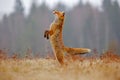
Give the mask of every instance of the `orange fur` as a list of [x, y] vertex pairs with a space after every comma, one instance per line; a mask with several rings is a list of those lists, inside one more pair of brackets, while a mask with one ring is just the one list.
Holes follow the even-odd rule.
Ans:
[[64, 45], [62, 34], [63, 34], [63, 27], [64, 23], [65, 13], [60, 11], [55, 10], [54, 12], [53, 10], [53, 14], [55, 14], [55, 19], [50, 26], [50, 30], [46, 30], [44, 34], [44, 37], [51, 40], [50, 41], [50, 42], [52, 46], [52, 48], [54, 52], [56, 58], [62, 65], [64, 62], [64, 53], [71, 54], [69, 55], [81, 54], [88, 53], [92, 50], [85, 48], [70, 48]]

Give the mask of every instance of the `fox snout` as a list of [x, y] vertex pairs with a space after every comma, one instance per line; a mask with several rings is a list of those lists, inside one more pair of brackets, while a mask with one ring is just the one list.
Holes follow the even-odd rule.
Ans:
[[53, 10], [53, 14], [57, 14], [59, 12], [57, 10]]

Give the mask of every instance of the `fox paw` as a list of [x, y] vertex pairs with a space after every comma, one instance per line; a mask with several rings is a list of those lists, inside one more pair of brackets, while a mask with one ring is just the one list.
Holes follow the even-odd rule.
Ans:
[[47, 29], [44, 33], [44, 38], [50, 39], [49, 38], [49, 31]]

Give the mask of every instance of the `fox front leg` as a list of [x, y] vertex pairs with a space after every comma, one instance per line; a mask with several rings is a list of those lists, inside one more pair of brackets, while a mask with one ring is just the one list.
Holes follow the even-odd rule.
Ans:
[[45, 30], [44, 34], [44, 38], [50, 39], [49, 38], [49, 30]]

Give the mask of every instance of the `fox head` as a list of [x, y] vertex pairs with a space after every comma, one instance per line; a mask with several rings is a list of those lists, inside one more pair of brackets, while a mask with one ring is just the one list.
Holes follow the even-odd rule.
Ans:
[[65, 12], [63, 11], [53, 10], [53, 15], [54, 13], [56, 17], [60, 19], [64, 19], [65, 15]]

